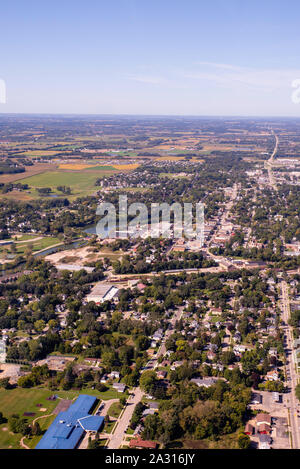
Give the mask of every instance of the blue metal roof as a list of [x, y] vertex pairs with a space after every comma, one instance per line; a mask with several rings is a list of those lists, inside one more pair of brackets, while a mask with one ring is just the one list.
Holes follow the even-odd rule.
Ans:
[[[104, 421], [103, 417], [91, 416], [89, 413], [97, 400], [94, 396], [84, 395], [80, 395], [75, 402], [71, 405], [67, 411], [59, 413], [47, 431], [36, 446], [36, 449], [73, 449], [77, 446], [85, 431], [99, 431]], [[86, 420], [86, 426], [80, 425], [79, 421], [83, 422]]]
[[89, 415], [91, 416], [84, 417], [78, 420], [78, 421], [85, 431], [92, 431], [96, 432], [100, 430], [102, 426], [104, 421], [104, 417]]
[[86, 415], [88, 414], [95, 403], [97, 399], [93, 396], [83, 394], [82, 393], [70, 407], [68, 410], [72, 412], [79, 412], [79, 411], [85, 414]]

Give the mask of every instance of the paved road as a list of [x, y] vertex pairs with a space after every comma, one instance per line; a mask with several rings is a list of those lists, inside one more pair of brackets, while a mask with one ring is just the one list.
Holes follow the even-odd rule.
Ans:
[[267, 169], [269, 178], [270, 184], [274, 190], [278, 190], [274, 176], [272, 170], [272, 166], [274, 162], [274, 158], [277, 152], [278, 146], [279, 141], [277, 135], [276, 135], [273, 130], [272, 132], [275, 137], [275, 146], [271, 156], [267, 162], [266, 161], [265, 168]]
[[287, 383], [289, 389], [287, 397], [288, 397], [288, 407], [290, 414], [290, 421], [292, 437], [292, 445], [293, 449], [300, 449], [300, 435], [299, 431], [300, 419], [298, 416], [297, 411], [299, 408], [298, 400], [295, 394], [295, 388], [298, 382], [298, 378], [295, 365], [293, 352], [292, 329], [288, 324], [288, 321], [290, 313], [290, 306], [289, 301], [288, 286], [286, 282], [282, 281], [281, 285], [282, 295], [282, 317], [285, 324], [284, 327], [284, 332], [286, 340], [286, 345], [285, 349], [287, 357], [286, 365]]
[[133, 390], [134, 397], [130, 396], [127, 402], [126, 408], [121, 417], [118, 418], [116, 426], [114, 433], [110, 435], [109, 441], [107, 447], [110, 449], [118, 449], [121, 445], [123, 441], [126, 431], [132, 416], [134, 410], [137, 403], [140, 402], [144, 394], [142, 390], [138, 387]]

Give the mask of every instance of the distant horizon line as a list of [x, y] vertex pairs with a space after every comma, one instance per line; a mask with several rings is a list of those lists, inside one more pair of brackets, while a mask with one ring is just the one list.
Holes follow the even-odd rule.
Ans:
[[210, 115], [204, 114], [200, 115], [194, 114], [131, 114], [123, 113], [119, 114], [107, 113], [102, 114], [88, 113], [60, 113], [38, 112], [0, 112], [0, 117], [11, 116], [41, 116], [45, 117], [49, 116], [72, 117], [129, 117], [152, 118], [214, 118], [221, 119], [225, 118], [234, 119], [238, 118], [243, 119], [300, 119], [300, 115], [298, 116], [281, 115], [271, 116], [266, 115], [262, 116], [258, 115], [227, 115], [219, 114]]

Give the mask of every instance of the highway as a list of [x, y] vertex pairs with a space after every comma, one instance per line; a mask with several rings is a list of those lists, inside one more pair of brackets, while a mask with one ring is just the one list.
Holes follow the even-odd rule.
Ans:
[[269, 159], [266, 163], [265, 166], [268, 172], [268, 175], [271, 187], [276, 191], [278, 190], [274, 176], [272, 170], [272, 166], [274, 162], [274, 158], [277, 152], [278, 146], [279, 141], [277, 135], [272, 131], [275, 137], [275, 146], [270, 158]]
[[288, 286], [286, 282], [282, 280], [281, 284], [282, 298], [282, 318], [284, 322], [283, 331], [284, 329], [286, 360], [286, 372], [288, 392], [287, 394], [290, 423], [292, 438], [292, 449], [300, 449], [300, 434], [299, 429], [300, 419], [298, 414], [300, 407], [295, 394], [295, 388], [298, 382], [298, 375], [296, 369], [293, 352], [292, 329], [288, 324], [290, 313], [290, 308]]

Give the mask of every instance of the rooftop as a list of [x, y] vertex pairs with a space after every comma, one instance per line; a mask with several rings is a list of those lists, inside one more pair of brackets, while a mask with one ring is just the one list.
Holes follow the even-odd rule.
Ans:
[[67, 411], [61, 412], [59, 413], [47, 431], [43, 436], [37, 445], [35, 449], [75, 449], [86, 431], [99, 431], [103, 423], [104, 417], [93, 416], [89, 414], [92, 410], [97, 399], [93, 396], [85, 395], [80, 395], [75, 402], [71, 405]]

